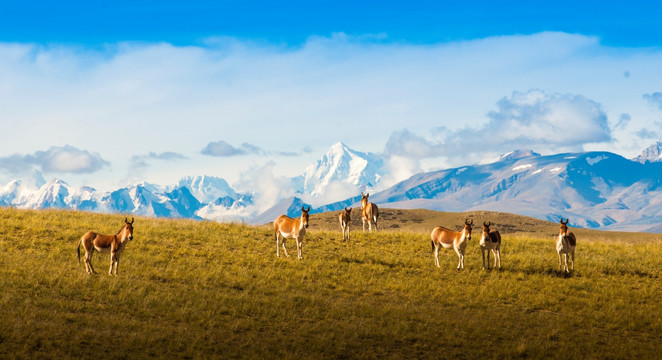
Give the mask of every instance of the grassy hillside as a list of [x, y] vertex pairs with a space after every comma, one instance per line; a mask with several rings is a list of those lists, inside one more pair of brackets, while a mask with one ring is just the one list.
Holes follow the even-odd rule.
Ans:
[[[412, 225], [370, 235], [354, 230], [352, 242], [342, 242], [340, 232], [317, 230], [327, 215], [311, 216], [312, 227], [304, 244], [304, 261], [275, 257], [273, 233], [269, 228], [207, 222], [136, 218], [134, 237], [123, 255], [117, 277], [107, 275], [110, 256], [95, 254], [94, 264], [99, 274], [90, 276], [76, 260], [76, 240], [88, 229], [113, 234], [122, 226], [124, 216], [54, 211], [0, 210], [0, 358], [241, 358], [515, 358], [658, 358], [662, 352], [662, 298], [662, 236], [647, 234], [627, 237], [591, 232], [578, 236], [576, 271], [569, 277], [559, 273], [551, 228], [535, 235], [503, 231], [503, 271], [483, 271], [476, 237], [467, 248], [466, 271], [456, 271], [457, 256], [449, 250], [440, 254], [441, 268], [435, 268], [427, 232]], [[296, 254], [294, 241], [289, 241], [290, 253]], [[393, 210], [393, 223], [398, 224], [397, 210]]]

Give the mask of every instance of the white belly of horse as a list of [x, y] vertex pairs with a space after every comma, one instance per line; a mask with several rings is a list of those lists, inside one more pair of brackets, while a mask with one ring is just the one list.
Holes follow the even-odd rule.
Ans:
[[96, 250], [101, 253], [106, 253], [110, 252], [110, 247], [104, 247], [106, 248], [95, 246], [94, 245], [95, 250]]
[[295, 238], [297, 237], [297, 233], [293, 231], [291, 232], [286, 232], [280, 231], [281, 236], [285, 237], [283, 238], [288, 238], [290, 239]]
[[441, 242], [442, 247], [446, 249], [450, 249], [453, 248], [453, 244], [451, 243], [447, 243]]

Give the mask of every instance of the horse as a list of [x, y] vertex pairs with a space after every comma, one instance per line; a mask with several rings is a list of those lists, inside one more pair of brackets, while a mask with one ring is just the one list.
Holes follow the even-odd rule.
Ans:
[[347, 240], [348, 242], [350, 239], [350, 230], [351, 212], [352, 208], [350, 207], [348, 210], [345, 206], [343, 213], [342, 211], [339, 215], [339, 221], [343, 235], [343, 241]]
[[461, 232], [451, 230], [440, 226], [434, 228], [431, 233], [432, 250], [434, 251], [435, 259], [435, 263], [437, 267], [440, 267], [438, 258], [439, 248], [443, 247], [448, 249], [453, 247], [459, 258], [457, 270], [464, 269], [464, 256], [468, 241], [471, 240], [471, 236], [473, 221], [469, 222], [466, 218]]
[[372, 232], [372, 225], [374, 222], [375, 230], [378, 230], [377, 226], [377, 222], [379, 214], [378, 207], [374, 203], [368, 202], [369, 193], [365, 194], [361, 193], [362, 198], [361, 201], [361, 208], [362, 208], [361, 212], [363, 227], [363, 232], [365, 232], [365, 225], [367, 221], [369, 227], [369, 231]]
[[[567, 226], [569, 219], [565, 219], [565, 223], [561, 217], [560, 222], [560, 232], [558, 238], [556, 242], [556, 249], [558, 254], [559, 260], [559, 271], [569, 272], [568, 265], [568, 261], [569, 255], [571, 255], [572, 261], [571, 267], [574, 272], [576, 240], [575, 236], [572, 232], [568, 232], [568, 228]], [[563, 266], [562, 261], [562, 253], [564, 254], [565, 262], [565, 266]]]
[[77, 251], [79, 264], [80, 264], [80, 245], [82, 244], [85, 250], [85, 260], [86, 270], [88, 274], [96, 274], [91, 262], [94, 249], [101, 253], [106, 253], [110, 252], [110, 265], [109, 274], [112, 275], [114, 269], [114, 275], [118, 276], [118, 271], [120, 255], [124, 250], [127, 243], [133, 239], [133, 228], [134, 218], [130, 222], [125, 217], [125, 225], [114, 235], [105, 235], [89, 231], [82, 236], [78, 243]]
[[[481, 249], [481, 253], [483, 260], [483, 268], [489, 270], [490, 249], [494, 255], [495, 260], [494, 261], [496, 267], [497, 265], [500, 270], [501, 266], [501, 255], [500, 251], [501, 239], [500, 233], [496, 230], [490, 230], [490, 222], [484, 222], [482, 232], [481, 238], [479, 244]], [[485, 255], [487, 255], [487, 268], [484, 262], [486, 262]]]
[[274, 230], [276, 242], [277, 257], [280, 257], [279, 252], [279, 244], [280, 242], [279, 235], [283, 237], [282, 245], [286, 256], [289, 257], [286, 247], [286, 239], [291, 238], [296, 239], [299, 260], [303, 260], [302, 251], [302, 243], [308, 226], [310, 206], [307, 210], [303, 207], [301, 209], [301, 217], [295, 220], [285, 215], [280, 215], [274, 222]]

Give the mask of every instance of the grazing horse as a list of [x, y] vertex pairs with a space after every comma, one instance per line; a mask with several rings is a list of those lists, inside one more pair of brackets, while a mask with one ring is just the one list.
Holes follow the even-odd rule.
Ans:
[[125, 225], [120, 229], [116, 235], [106, 235], [100, 234], [90, 231], [84, 234], [79, 241], [77, 249], [79, 264], [80, 262], [80, 245], [82, 244], [85, 250], [85, 260], [86, 270], [88, 274], [96, 273], [91, 262], [94, 250], [104, 253], [110, 252], [110, 265], [109, 274], [113, 275], [114, 268], [114, 275], [118, 275], [118, 269], [120, 256], [128, 242], [133, 240], [133, 228], [134, 218], [130, 223], [125, 217]]
[[[572, 232], [568, 232], [568, 228], [567, 226], [569, 219], [564, 220], [561, 217], [560, 222], [560, 232], [558, 238], [556, 242], [556, 249], [558, 254], [559, 260], [559, 271], [569, 272], [568, 265], [568, 260], [570, 254], [573, 261], [571, 267], [574, 272], [574, 270], [576, 241], [576, 237]], [[564, 254], [565, 262], [565, 266], [562, 266], [562, 253]]]
[[[500, 233], [496, 230], [490, 230], [490, 222], [484, 222], [480, 242], [481, 253], [483, 260], [483, 268], [489, 270], [490, 264], [489, 266], [490, 249], [494, 255], [495, 266], [498, 266], [499, 270], [501, 267], [501, 255], [500, 251], [501, 239]], [[485, 255], [487, 255], [487, 267], [486, 262]]]
[[369, 192], [365, 196], [362, 192], [361, 195], [362, 196], [361, 203], [362, 211], [361, 209], [363, 228], [363, 232], [365, 232], [365, 225], [367, 221], [369, 227], [369, 231], [372, 232], [372, 225], [374, 222], [375, 230], [378, 230], [377, 226], [377, 222], [379, 214], [378, 207], [374, 203], [368, 202]]
[[439, 226], [434, 228], [431, 234], [432, 247], [435, 257], [435, 263], [437, 267], [440, 267], [438, 257], [439, 249], [440, 247], [449, 248], [453, 248], [459, 257], [458, 270], [464, 269], [464, 256], [467, 245], [467, 241], [471, 240], [471, 236], [473, 221], [469, 222], [466, 218], [464, 225], [460, 232], [455, 231]]
[[279, 235], [283, 237], [282, 244], [286, 256], [289, 257], [286, 247], [286, 239], [291, 238], [296, 239], [299, 260], [303, 260], [302, 251], [302, 243], [308, 226], [310, 206], [307, 210], [302, 206], [300, 218], [295, 220], [285, 215], [280, 215], [274, 222], [274, 228], [276, 243], [277, 257], [280, 257], [279, 252]]
[[350, 239], [350, 230], [351, 212], [352, 208], [350, 207], [348, 210], [345, 206], [343, 213], [342, 211], [339, 215], [339, 220], [340, 224], [343, 234], [343, 241], [347, 240], [348, 242]]

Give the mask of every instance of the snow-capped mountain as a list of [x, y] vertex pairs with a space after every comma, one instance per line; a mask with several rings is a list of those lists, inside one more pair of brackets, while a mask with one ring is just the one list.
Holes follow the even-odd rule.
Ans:
[[337, 193], [345, 189], [348, 195], [352, 192], [360, 191], [378, 186], [384, 174], [384, 161], [374, 154], [360, 152], [352, 149], [339, 142], [332, 146], [320, 159], [306, 168], [303, 174], [291, 180], [300, 193], [316, 197], [325, 195], [329, 189]]
[[638, 163], [609, 152], [588, 152], [545, 156], [532, 156], [486, 164], [463, 167], [418, 174], [383, 191], [371, 195], [371, 201], [384, 206], [398, 208], [421, 208], [444, 211], [486, 210], [512, 212], [557, 222], [560, 217], [569, 218], [575, 226], [620, 230], [645, 231], [662, 221], [662, 163]]
[[[382, 160], [372, 154], [355, 151], [338, 142], [318, 161], [307, 168], [305, 173], [293, 179], [293, 183], [299, 182], [301, 195], [283, 199], [265, 212], [257, 214], [259, 194], [241, 194], [232, 189], [224, 179], [206, 176], [186, 177], [173, 186], [164, 187], [147, 183], [136, 184], [108, 192], [100, 192], [90, 187], [73, 187], [61, 180], [54, 179], [36, 188], [34, 184], [40, 184], [39, 178], [13, 181], [0, 188], [0, 206], [12, 206], [20, 208], [61, 208], [152, 216], [263, 223], [271, 221], [279, 214], [298, 216], [301, 206], [309, 206], [305, 202], [324, 197], [332, 200], [313, 208], [312, 213], [359, 206], [360, 191], [370, 191], [371, 201], [381, 206], [396, 208], [421, 208], [445, 211], [491, 210], [516, 213], [557, 222], [560, 217], [569, 218], [574, 226], [616, 230], [662, 232], [662, 162], [658, 159], [662, 142], [646, 149], [639, 158], [629, 160], [610, 152], [594, 152], [559, 154], [542, 156], [532, 151], [516, 151], [500, 156], [496, 162], [421, 173], [381, 191], [375, 189], [385, 174]], [[342, 190], [347, 189], [347, 194], [341, 198]]]
[[658, 142], [643, 150], [641, 154], [633, 159], [632, 160], [642, 163], [651, 162], [658, 162], [662, 161], [662, 142]]
[[24, 202], [24, 199], [32, 193], [24, 187], [20, 180], [14, 180], [9, 183], [0, 189], [0, 206], [9, 206], [15, 203]]
[[229, 185], [225, 179], [217, 177], [201, 175], [203, 176], [190, 176], [182, 178], [179, 181], [171, 190], [175, 188], [186, 187], [190, 192], [194, 196], [202, 203], [211, 203], [221, 198], [228, 197], [234, 200], [238, 199], [239, 195]]
[[90, 187], [85, 187], [75, 188], [60, 179], [53, 179], [42, 186], [35, 192], [23, 199], [21, 207], [33, 209], [56, 208], [63, 208], [78, 209], [81, 203], [92, 200], [95, 190]]
[[511, 160], [515, 160], [528, 157], [534, 157], [541, 156], [541, 154], [537, 153], [532, 150], [514, 150], [514, 151], [501, 155], [499, 158], [500, 161]]

